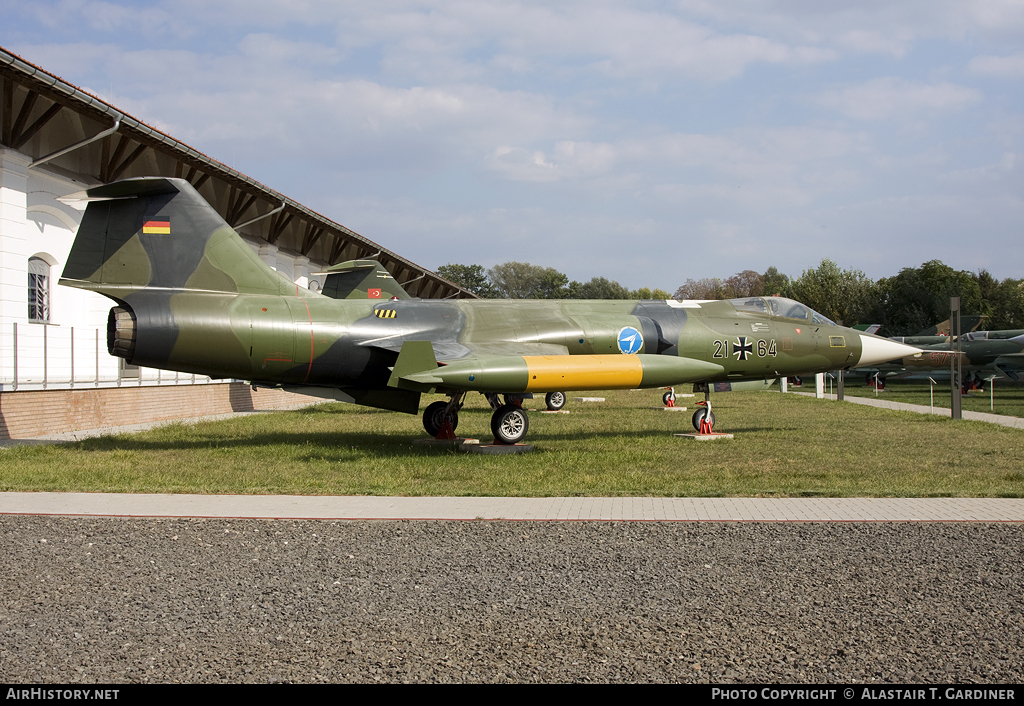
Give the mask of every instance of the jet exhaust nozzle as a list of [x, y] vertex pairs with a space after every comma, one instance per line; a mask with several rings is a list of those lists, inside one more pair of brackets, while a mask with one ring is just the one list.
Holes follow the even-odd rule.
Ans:
[[109, 310], [107, 328], [107, 348], [110, 355], [124, 358], [130, 363], [134, 355], [136, 345], [137, 323], [134, 313], [121, 307], [114, 307]]

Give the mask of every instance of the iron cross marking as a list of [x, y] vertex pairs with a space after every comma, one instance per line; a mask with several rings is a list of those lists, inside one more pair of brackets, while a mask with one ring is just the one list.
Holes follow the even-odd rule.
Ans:
[[738, 361], [746, 361], [748, 356], [753, 354], [753, 342], [747, 342], [747, 338], [744, 336], [739, 336], [737, 339], [737, 343], [733, 344], [733, 354], [737, 357]]

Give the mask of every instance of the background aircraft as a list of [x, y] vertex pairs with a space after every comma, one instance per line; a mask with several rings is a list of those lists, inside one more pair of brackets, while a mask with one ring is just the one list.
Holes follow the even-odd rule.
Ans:
[[[962, 336], [960, 358], [961, 369], [971, 377], [965, 376], [965, 385], [977, 390], [985, 373], [993, 373], [1017, 381], [1024, 366], [1024, 329], [996, 331], [973, 331]], [[921, 355], [897, 358], [887, 363], [855, 371], [866, 375], [869, 380], [877, 373], [883, 386], [885, 377], [903, 378], [924, 375], [948, 374], [957, 354], [955, 350], [955, 341], [948, 337], [930, 337], [916, 336], [893, 340], [913, 345], [921, 350]]]
[[[987, 316], [963, 316], [961, 328], [966, 331], [961, 340], [961, 368], [965, 373], [964, 389], [980, 389], [986, 373], [993, 373], [1017, 381], [1024, 366], [1024, 329], [988, 331], [976, 331]], [[888, 376], [897, 379], [920, 377], [942, 378], [948, 376], [955, 356], [955, 339], [949, 335], [950, 325], [948, 319], [913, 336], [889, 338], [894, 341], [914, 346], [922, 350], [920, 355], [899, 358], [880, 365], [853, 370], [853, 374], [863, 374], [870, 385], [874, 385], [877, 378], [879, 390]]]
[[[60, 283], [102, 293], [116, 302], [108, 322], [108, 351], [136, 365], [229, 378], [365, 405], [417, 414], [422, 392], [441, 392], [450, 398], [426, 408], [423, 425], [432, 434], [455, 428], [465, 393], [539, 393], [569, 390], [652, 388], [694, 383], [707, 394], [708, 383], [756, 380], [869, 365], [917, 353], [913, 347], [839, 326], [794, 300], [757, 297], [728, 301], [522, 300], [411, 300], [383, 267], [372, 261], [345, 262], [328, 269], [321, 293], [303, 289], [265, 264], [186, 180], [141, 177], [92, 188], [80, 197], [89, 201]], [[526, 412], [515, 402], [501, 405], [492, 415], [491, 430], [500, 443], [518, 443], [529, 429]], [[701, 408], [694, 417], [695, 426], [714, 419], [709, 410]]]

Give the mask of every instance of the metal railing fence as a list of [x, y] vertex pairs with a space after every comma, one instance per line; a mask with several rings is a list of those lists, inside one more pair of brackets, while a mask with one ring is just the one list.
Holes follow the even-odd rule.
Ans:
[[126, 365], [123, 360], [109, 355], [106, 349], [106, 331], [101, 329], [80, 327], [66, 327], [47, 324], [11, 322], [0, 338], [0, 390], [11, 391], [30, 389], [70, 389], [86, 387], [111, 387], [131, 385], [191, 384], [212, 382], [209, 377]]

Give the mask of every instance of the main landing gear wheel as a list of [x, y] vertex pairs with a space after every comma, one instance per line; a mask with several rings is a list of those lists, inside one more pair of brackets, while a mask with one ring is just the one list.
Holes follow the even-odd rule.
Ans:
[[[442, 401], [438, 401], [428, 405], [423, 414], [423, 423], [425, 431], [432, 437], [437, 437], [444, 425], [446, 411], [449, 403]], [[449, 416], [452, 431], [454, 432], [458, 425], [458, 412], [452, 412]]]
[[715, 418], [714, 413], [704, 408], [700, 408], [692, 415], [692, 423], [695, 430], [700, 431], [702, 423], [706, 416], [709, 424], [713, 429]]
[[557, 391], [547, 393], [545, 397], [546, 406], [548, 410], [555, 411], [562, 409], [566, 402], [566, 397], [564, 392]]
[[519, 406], [512, 404], [505, 404], [493, 413], [491, 420], [491, 429], [497, 443], [509, 445], [514, 445], [524, 438], [528, 430], [529, 425], [527, 413]]

